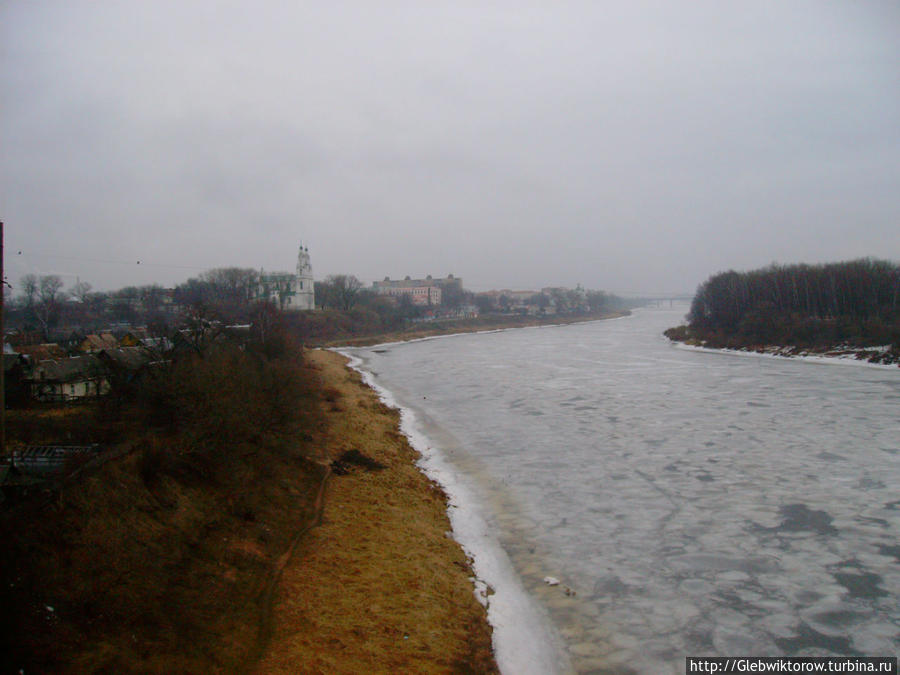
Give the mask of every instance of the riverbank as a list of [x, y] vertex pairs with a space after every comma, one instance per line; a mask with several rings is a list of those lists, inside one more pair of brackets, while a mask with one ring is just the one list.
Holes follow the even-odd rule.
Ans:
[[324, 439], [334, 470], [326, 495], [321, 525], [308, 533], [284, 569], [273, 608], [271, 639], [255, 673], [282, 673], [433, 672], [497, 673], [485, 609], [475, 598], [470, 562], [451, 536], [445, 494], [416, 467], [417, 454], [399, 431], [399, 413], [385, 406], [339, 354], [326, 351], [309, 352], [309, 362], [319, 370], [326, 390], [328, 430]]
[[724, 340], [711, 335], [706, 337], [693, 335], [688, 327], [680, 326], [664, 331], [666, 338], [684, 348], [735, 353], [757, 354], [782, 358], [795, 358], [825, 362], [852, 362], [884, 367], [900, 366], [900, 346], [893, 344], [870, 346], [864, 346], [849, 344], [823, 345], [779, 345], [743, 343], [736, 339]]
[[408, 341], [427, 337], [540, 326], [563, 325], [623, 317], [631, 314], [630, 310], [623, 310], [573, 316], [546, 316], [542, 317], [489, 315], [475, 318], [415, 324], [404, 330], [370, 335], [361, 337], [327, 340], [315, 343], [315, 346], [328, 347], [360, 347], [392, 342]]

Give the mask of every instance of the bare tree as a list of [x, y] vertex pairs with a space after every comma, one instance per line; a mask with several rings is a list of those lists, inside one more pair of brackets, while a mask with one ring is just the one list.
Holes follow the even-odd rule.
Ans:
[[162, 305], [165, 292], [163, 288], [157, 284], [151, 284], [139, 288], [141, 301], [145, 313], [151, 314], [157, 312]]
[[85, 304], [92, 289], [92, 284], [78, 280], [73, 286], [70, 293], [73, 297], [83, 304]]
[[201, 274], [199, 280], [205, 287], [205, 293], [208, 301], [212, 303], [216, 311], [229, 321], [248, 319], [249, 304], [256, 293], [256, 289], [260, 281], [260, 275], [256, 270], [249, 268], [226, 267], [212, 269]]
[[900, 287], [900, 267], [888, 261], [865, 259], [819, 265], [772, 265], [766, 268], [741, 273], [730, 271], [713, 275], [698, 288], [688, 317], [692, 328], [739, 332], [744, 321], [751, 321], [754, 333], [766, 323], [776, 323], [783, 327], [802, 325], [822, 330], [830, 329], [830, 324], [840, 323], [861, 325], [871, 321], [892, 323], [898, 321], [896, 300]]
[[67, 296], [62, 290], [63, 280], [57, 275], [40, 276], [37, 299], [34, 309], [35, 316], [41, 325], [44, 339], [48, 339], [49, 326], [55, 321], [61, 301]]
[[608, 310], [611, 303], [612, 297], [603, 291], [588, 291], [586, 295], [586, 300], [591, 311], [596, 312]]
[[569, 301], [570, 299], [565, 289], [557, 288], [553, 288], [550, 292], [554, 305], [556, 309], [556, 313], [561, 315], [566, 314], [570, 311], [571, 307]]
[[464, 303], [465, 292], [460, 284], [456, 283], [446, 283], [441, 285], [441, 304], [446, 307], [457, 309]]
[[480, 313], [485, 314], [495, 311], [496, 305], [494, 298], [492, 296], [485, 294], [478, 294], [475, 298], [475, 303], [478, 308]]
[[219, 301], [242, 304], [249, 302], [253, 290], [259, 279], [259, 274], [256, 270], [249, 268], [228, 267], [208, 270], [201, 275], [201, 280], [209, 284], [213, 297]]
[[197, 302], [188, 307], [185, 314], [182, 318], [184, 327], [178, 333], [180, 340], [203, 359], [207, 351], [217, 340], [222, 333], [222, 325], [217, 319], [217, 315], [207, 303]]
[[22, 294], [23, 296], [26, 309], [31, 309], [34, 307], [38, 294], [39, 282], [37, 276], [33, 274], [25, 274], [20, 281]]
[[339, 274], [341, 275], [331, 275], [324, 280], [330, 287], [332, 298], [332, 303], [341, 309], [346, 310], [351, 310], [356, 303], [360, 292], [362, 288], [362, 283], [358, 278], [353, 275]]
[[314, 289], [315, 305], [323, 310], [328, 309], [332, 303], [333, 292], [331, 282], [321, 281], [314, 281]]
[[538, 307], [538, 312], [542, 315], [546, 313], [546, 311], [550, 304], [550, 299], [545, 293], [537, 293], [532, 295], [528, 302], [532, 305]]

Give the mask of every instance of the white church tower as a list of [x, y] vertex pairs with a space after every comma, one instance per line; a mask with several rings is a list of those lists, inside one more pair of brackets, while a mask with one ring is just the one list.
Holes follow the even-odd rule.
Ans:
[[308, 248], [304, 248], [301, 243], [298, 255], [294, 288], [294, 300], [291, 304], [291, 309], [298, 310], [314, 310], [315, 306], [314, 283], [312, 270]]
[[314, 283], [308, 248], [304, 248], [301, 243], [298, 255], [296, 273], [281, 272], [267, 273], [260, 269], [259, 280], [253, 295], [254, 299], [267, 301], [286, 311], [315, 310], [315, 304]]

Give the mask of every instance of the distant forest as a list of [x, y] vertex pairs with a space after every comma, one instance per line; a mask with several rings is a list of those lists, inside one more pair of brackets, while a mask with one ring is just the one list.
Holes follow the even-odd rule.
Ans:
[[847, 262], [813, 265], [775, 265], [748, 272], [727, 271], [713, 275], [698, 288], [687, 317], [688, 325], [666, 333], [674, 339], [705, 340], [716, 346], [746, 346], [764, 344], [796, 345], [820, 348], [843, 343], [861, 346], [893, 344], [895, 349], [900, 349], [900, 265], [889, 261], [866, 258]]

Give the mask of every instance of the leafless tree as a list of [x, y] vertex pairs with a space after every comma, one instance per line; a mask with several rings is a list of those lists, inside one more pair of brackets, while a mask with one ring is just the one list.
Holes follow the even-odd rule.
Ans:
[[898, 321], [897, 300], [900, 287], [900, 266], [887, 261], [866, 258], [852, 261], [819, 265], [772, 265], [767, 268], [744, 272], [729, 271], [713, 275], [697, 289], [688, 318], [692, 328], [732, 332], [740, 329], [743, 322], [750, 321], [757, 327], [772, 323], [795, 324], [799, 321], [834, 322], [844, 321], [858, 324], [871, 321], [882, 322], [889, 325]]
[[591, 311], [596, 312], [608, 310], [612, 303], [612, 297], [607, 293], [603, 291], [588, 291], [586, 295], [586, 300]]
[[25, 274], [20, 281], [22, 295], [24, 299], [24, 304], [27, 310], [34, 307], [38, 294], [39, 283], [38, 278], [35, 274]]
[[145, 286], [139, 288], [140, 292], [141, 302], [145, 313], [153, 313], [158, 311], [162, 304], [164, 296], [164, 289], [157, 284], [153, 284]]
[[475, 303], [478, 308], [480, 313], [487, 314], [496, 311], [496, 303], [494, 298], [490, 295], [484, 293], [475, 295]]
[[332, 304], [346, 311], [352, 309], [356, 303], [363, 285], [361, 281], [353, 275], [340, 274], [338, 275], [331, 275], [326, 278], [325, 282], [330, 288], [330, 293], [332, 296]]
[[34, 308], [35, 317], [40, 322], [45, 339], [47, 339], [50, 326], [56, 318], [61, 301], [65, 298], [66, 294], [62, 291], [63, 283], [62, 279], [56, 275], [40, 276], [36, 302]]
[[236, 303], [246, 304], [252, 296], [252, 291], [259, 279], [259, 275], [256, 270], [249, 268], [228, 267], [211, 269], [203, 273], [200, 278], [209, 285], [214, 300]]
[[83, 304], [85, 304], [92, 289], [92, 284], [78, 280], [73, 286], [70, 292], [71, 295]]

